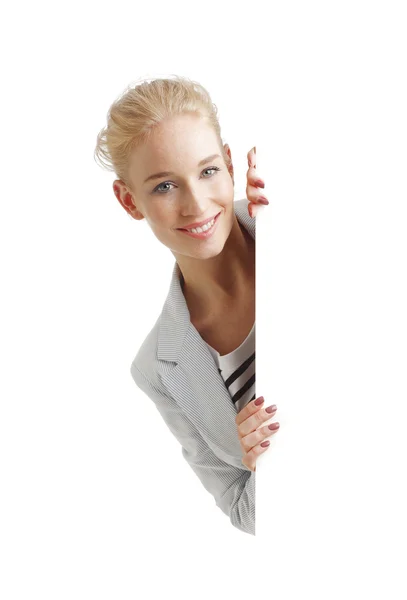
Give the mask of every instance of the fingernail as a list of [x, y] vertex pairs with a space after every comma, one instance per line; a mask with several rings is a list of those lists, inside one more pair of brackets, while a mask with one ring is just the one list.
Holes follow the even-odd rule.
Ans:
[[270, 406], [265, 409], [268, 414], [269, 412], [269, 414], [275, 411], [276, 410], [276, 406], [275, 405], [271, 405], [273, 406]]
[[265, 186], [265, 185], [264, 181], [260, 180], [261, 179], [255, 181], [255, 185], [258, 187], [264, 188]]
[[261, 405], [264, 401], [264, 397], [260, 396], [262, 397], [260, 397], [253, 403], [257, 406]]
[[260, 444], [260, 446], [264, 447], [268, 447], [270, 445], [270, 441], [268, 440], [265, 441]]
[[268, 428], [271, 430], [275, 430], [279, 428], [280, 425], [277, 421], [276, 423], [273, 423], [269, 425], [268, 424]]
[[260, 197], [257, 200], [257, 202], [262, 204], [264, 205], [268, 205], [269, 203], [269, 201], [267, 199]]

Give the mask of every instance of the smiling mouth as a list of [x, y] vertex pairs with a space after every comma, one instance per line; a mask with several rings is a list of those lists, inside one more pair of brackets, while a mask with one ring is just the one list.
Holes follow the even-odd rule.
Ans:
[[214, 225], [216, 221], [219, 216], [221, 211], [210, 221], [209, 221], [202, 226], [198, 227], [190, 228], [179, 228], [179, 230], [197, 234], [201, 233], [205, 233], [205, 232], [210, 230]]

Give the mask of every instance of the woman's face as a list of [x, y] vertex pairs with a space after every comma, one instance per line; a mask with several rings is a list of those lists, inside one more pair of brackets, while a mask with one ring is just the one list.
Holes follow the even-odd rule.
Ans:
[[[191, 257], [205, 259], [215, 256], [221, 252], [232, 228], [234, 216], [234, 203], [233, 166], [229, 172], [223, 159], [216, 134], [204, 118], [193, 115], [181, 115], [167, 119], [158, 125], [147, 143], [135, 149], [131, 157], [129, 173], [130, 181], [133, 189], [132, 204], [121, 202], [136, 219], [145, 218], [158, 240], [174, 253]], [[194, 224], [216, 218], [215, 224], [209, 229], [204, 238], [191, 235], [181, 229], [194, 227]], [[118, 180], [113, 184], [116, 192]], [[231, 150], [225, 146], [229, 155]]]

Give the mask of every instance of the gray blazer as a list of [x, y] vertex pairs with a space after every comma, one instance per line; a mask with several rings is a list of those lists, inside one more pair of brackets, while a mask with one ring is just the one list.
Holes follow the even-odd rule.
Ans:
[[[154, 403], [167, 425], [182, 447], [182, 454], [208, 492], [212, 494], [218, 507], [227, 515], [234, 526], [247, 533], [255, 535], [255, 473], [242, 464], [243, 455], [237, 433], [236, 417], [237, 411], [212, 355], [198, 332], [192, 324], [179, 279], [179, 266], [175, 263], [169, 292], [159, 318], [141, 346], [131, 365], [131, 374], [136, 384]], [[248, 215], [248, 199], [235, 201], [235, 213], [238, 220], [255, 239], [255, 219]]]

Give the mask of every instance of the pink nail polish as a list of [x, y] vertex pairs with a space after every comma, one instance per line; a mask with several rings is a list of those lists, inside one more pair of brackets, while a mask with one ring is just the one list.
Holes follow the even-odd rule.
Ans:
[[261, 405], [264, 401], [264, 397], [260, 396], [262, 397], [260, 397], [253, 403], [257, 406]]

